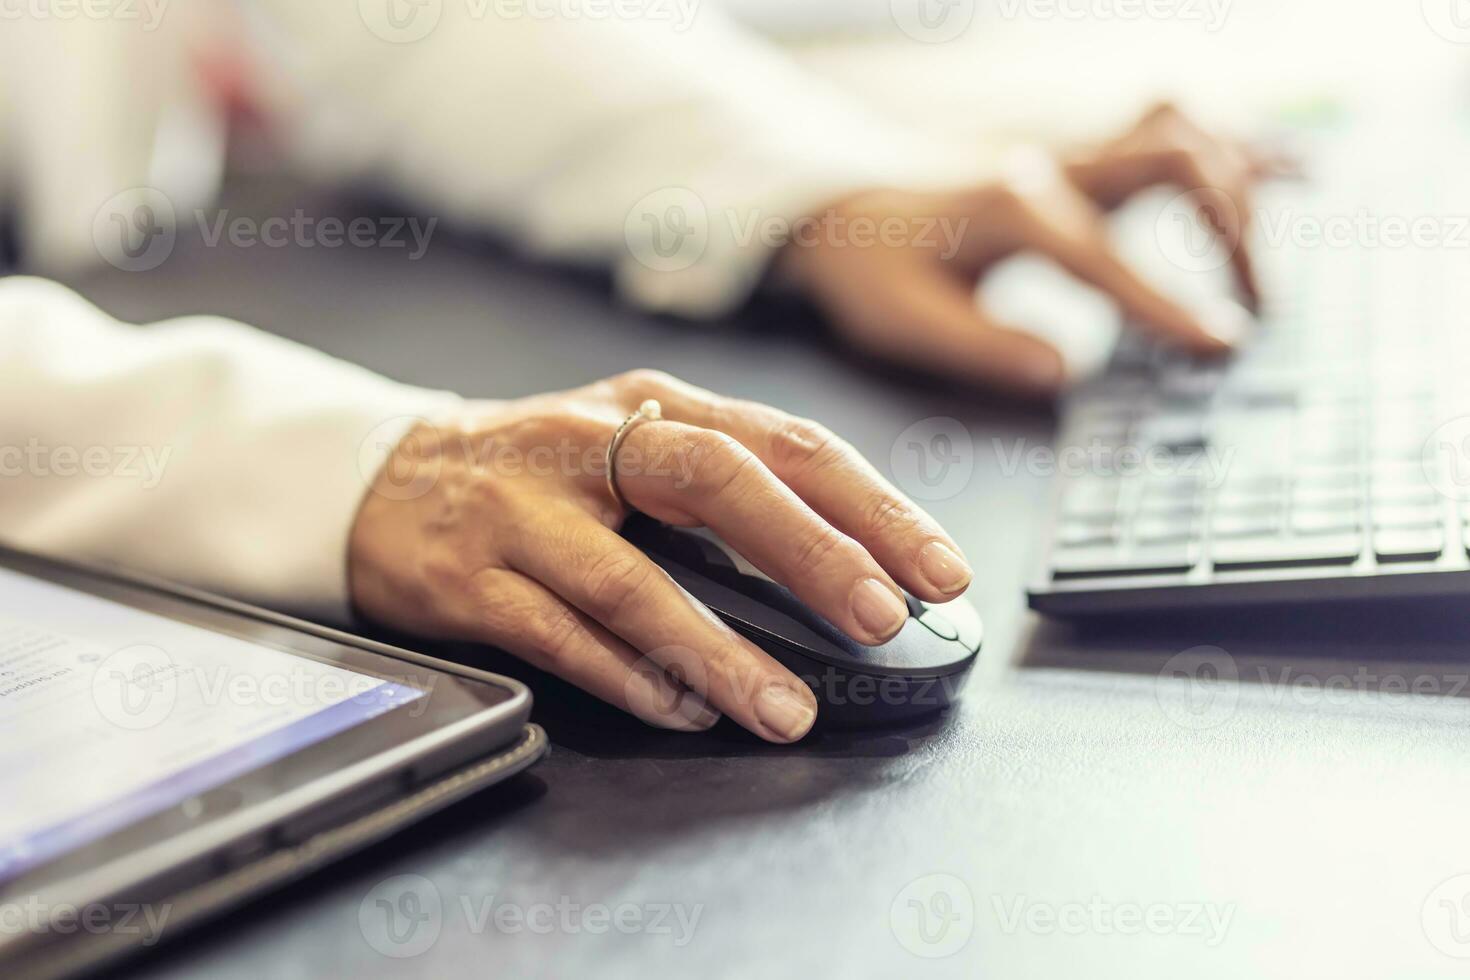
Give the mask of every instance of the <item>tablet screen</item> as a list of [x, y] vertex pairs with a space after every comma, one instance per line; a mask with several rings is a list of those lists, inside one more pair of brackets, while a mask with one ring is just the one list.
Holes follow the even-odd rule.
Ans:
[[414, 705], [426, 692], [397, 679], [363, 673], [190, 624], [0, 567], [0, 801], [0, 883], [55, 857], [396, 708]]

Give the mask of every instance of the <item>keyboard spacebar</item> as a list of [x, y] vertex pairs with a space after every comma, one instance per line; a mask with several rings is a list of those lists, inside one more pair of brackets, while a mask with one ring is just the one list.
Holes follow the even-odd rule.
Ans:
[[1186, 572], [1199, 560], [1199, 548], [1193, 541], [1178, 544], [1151, 546], [1138, 546], [1125, 550], [1110, 546], [1068, 548], [1053, 553], [1051, 563], [1053, 576], [1058, 579], [1177, 573]]
[[1333, 535], [1318, 535], [1288, 538], [1274, 537], [1219, 540], [1213, 543], [1210, 557], [1216, 570], [1260, 569], [1298, 566], [1351, 564], [1358, 557], [1364, 545], [1360, 533]]

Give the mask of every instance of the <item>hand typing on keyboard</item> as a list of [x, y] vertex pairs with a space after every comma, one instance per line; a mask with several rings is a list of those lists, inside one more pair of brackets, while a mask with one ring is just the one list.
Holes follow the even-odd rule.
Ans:
[[1043, 339], [994, 318], [974, 298], [977, 281], [1000, 260], [1018, 252], [1037, 252], [1111, 297], [1136, 327], [1196, 355], [1226, 352], [1252, 321], [1243, 308], [1227, 302], [1194, 312], [1158, 291], [1112, 249], [1103, 214], [1147, 187], [1170, 183], [1195, 193], [1201, 217], [1229, 250], [1243, 299], [1254, 304], [1258, 291], [1246, 242], [1250, 212], [1250, 186], [1268, 165], [1242, 146], [1209, 134], [1173, 107], [1157, 107], [1119, 138], [1063, 161], [1038, 153], [1018, 159], [1005, 179], [952, 192], [916, 193], [893, 189], [871, 190], [836, 203], [832, 209], [850, 228], [859, 220], [879, 229], [907, 229], [911, 234], [879, 235], [871, 248], [842, 247], [850, 242], [792, 240], [780, 257], [781, 271], [816, 299], [846, 339], [861, 349], [895, 361], [1030, 394], [1054, 394], [1067, 380], [1062, 354]]

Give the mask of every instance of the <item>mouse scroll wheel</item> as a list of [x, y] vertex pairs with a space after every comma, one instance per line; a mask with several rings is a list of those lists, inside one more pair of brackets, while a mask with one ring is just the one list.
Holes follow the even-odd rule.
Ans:
[[700, 557], [705, 563], [720, 569], [734, 569], [735, 564], [724, 550], [712, 541], [702, 538], [695, 538], [700, 552]]
[[911, 618], [919, 618], [923, 616], [927, 610], [927, 608], [922, 601], [904, 591], [903, 595]]
[[674, 557], [692, 568], [707, 568], [733, 570], [737, 567], [729, 555], [715, 543], [695, 534], [681, 534], [677, 537]]

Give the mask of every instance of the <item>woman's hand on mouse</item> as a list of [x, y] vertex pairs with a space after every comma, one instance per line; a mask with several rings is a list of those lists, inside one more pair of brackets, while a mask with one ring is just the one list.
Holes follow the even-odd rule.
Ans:
[[1251, 183], [1270, 167], [1237, 143], [1212, 135], [1170, 105], [1154, 109], [1121, 137], [1060, 162], [1040, 151], [1017, 157], [1006, 178], [952, 192], [924, 193], [874, 189], [837, 202], [827, 209], [833, 227], [889, 229], [862, 245], [821, 234], [789, 242], [778, 256], [778, 274], [814, 299], [846, 340], [867, 353], [927, 370], [984, 382], [1023, 394], [1053, 395], [1066, 381], [1063, 357], [1050, 343], [992, 316], [975, 298], [976, 283], [998, 260], [1023, 251], [1038, 253], [1112, 298], [1131, 323], [1187, 350], [1206, 355], [1225, 352], [1251, 324], [1245, 309], [1227, 301], [1205, 314], [1188, 310], [1153, 287], [1115, 251], [1108, 237], [1103, 213], [1146, 187], [1170, 183], [1192, 193], [1201, 216], [1228, 248], [1243, 297], [1252, 304], [1259, 295], [1248, 245]]
[[908, 614], [899, 586], [928, 601], [946, 601], [964, 592], [972, 576], [953, 539], [845, 443], [818, 425], [762, 404], [723, 397], [653, 371], [635, 371], [577, 389], [511, 401], [466, 403], [456, 417], [418, 426], [399, 443], [364, 499], [350, 536], [349, 575], [352, 600], [369, 617], [400, 629], [497, 645], [658, 726], [687, 730], [707, 729], [723, 713], [767, 740], [787, 743], [805, 735], [815, 718], [816, 699], [796, 676], [690, 598], [661, 568], [615, 532], [626, 515], [607, 489], [603, 457], [617, 426], [648, 398], [661, 402], [663, 420], [640, 422], [627, 432], [615, 465], [618, 487], [630, 506], [669, 524], [707, 527], [854, 639], [870, 646], [892, 638]]

